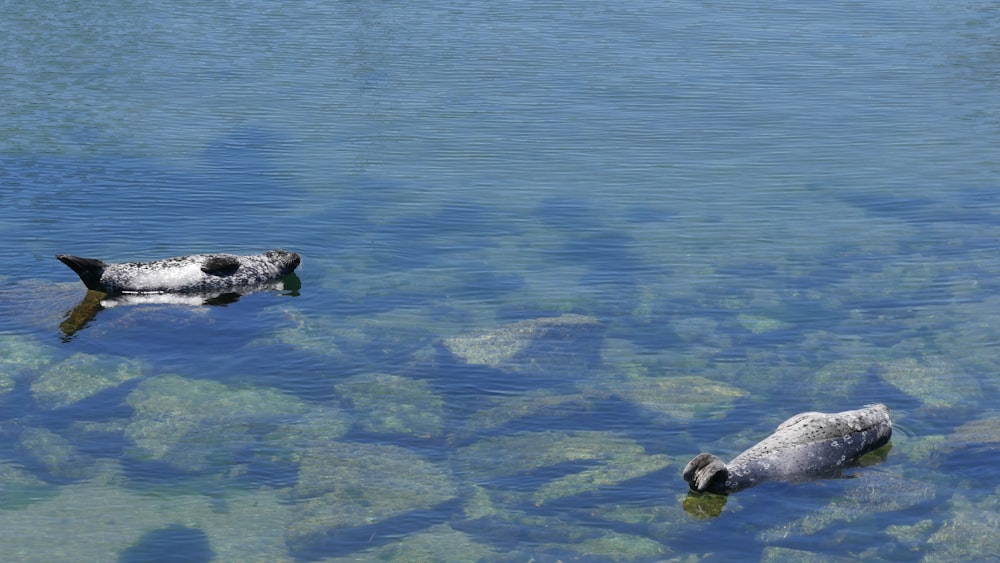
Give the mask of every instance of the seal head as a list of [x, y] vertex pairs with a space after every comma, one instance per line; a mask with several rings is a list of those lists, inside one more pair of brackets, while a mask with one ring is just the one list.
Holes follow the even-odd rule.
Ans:
[[779, 425], [774, 433], [739, 455], [727, 464], [718, 457], [708, 453], [701, 453], [688, 463], [681, 474], [692, 490], [725, 493], [734, 492], [770, 480], [798, 481], [836, 472], [865, 454], [886, 444], [891, 437], [892, 429], [889, 409], [883, 404], [873, 404], [860, 409], [835, 413], [806, 412], [795, 415]]

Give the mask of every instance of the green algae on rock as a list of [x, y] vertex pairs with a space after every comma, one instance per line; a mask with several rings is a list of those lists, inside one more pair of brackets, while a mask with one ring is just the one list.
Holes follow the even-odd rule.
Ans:
[[213, 381], [196, 380], [170, 375], [141, 382], [124, 401], [135, 409], [135, 414], [125, 430], [125, 437], [135, 445], [125, 453], [135, 459], [164, 462], [184, 471], [203, 471], [215, 467], [226, 468], [232, 460], [234, 453], [255, 443], [258, 435], [309, 410], [300, 400], [270, 389], [230, 387]]
[[427, 510], [457, 498], [457, 489], [447, 471], [408, 450], [397, 446], [352, 443], [333, 443], [325, 446], [313, 448], [304, 453], [300, 463], [299, 480], [288, 494], [295, 502], [293, 516], [286, 529], [286, 540], [292, 554], [336, 543], [339, 537], [353, 537], [352, 531], [382, 522], [384, 526], [377, 531], [381, 534], [393, 533], [387, 521], [414, 511]]
[[428, 382], [394, 375], [376, 373], [357, 376], [335, 386], [336, 391], [353, 412], [355, 419], [355, 427], [365, 432], [406, 435], [423, 438], [439, 437], [443, 432], [443, 399], [436, 394]]
[[571, 371], [584, 369], [596, 365], [603, 333], [600, 323], [593, 317], [576, 314], [565, 314], [558, 317], [548, 317], [519, 321], [489, 329], [481, 329], [457, 336], [443, 339], [444, 346], [456, 357], [469, 364], [484, 365], [510, 372], [537, 370]]
[[31, 384], [31, 391], [37, 403], [44, 408], [53, 409], [68, 406], [143, 375], [144, 370], [141, 364], [135, 361], [113, 356], [98, 356], [89, 354], [77, 353], [42, 372]]

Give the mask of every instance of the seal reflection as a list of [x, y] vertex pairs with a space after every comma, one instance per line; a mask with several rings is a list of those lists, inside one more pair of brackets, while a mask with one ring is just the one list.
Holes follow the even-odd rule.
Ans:
[[103, 310], [121, 306], [154, 305], [200, 307], [207, 306], [227, 306], [236, 302], [244, 296], [265, 291], [277, 291], [286, 296], [299, 296], [302, 283], [295, 273], [291, 273], [281, 280], [271, 283], [233, 288], [227, 291], [148, 294], [109, 294], [89, 289], [82, 300], [72, 309], [68, 311], [59, 326], [63, 342], [68, 342], [80, 331], [87, 327], [97, 316]]

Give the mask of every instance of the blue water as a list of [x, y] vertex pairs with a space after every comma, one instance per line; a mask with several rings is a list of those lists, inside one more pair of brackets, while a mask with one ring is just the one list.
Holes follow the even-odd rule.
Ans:
[[[0, 22], [0, 477], [0, 541], [4, 561], [158, 561], [178, 552], [186, 560], [655, 560], [664, 558], [778, 560], [816, 556], [978, 561], [994, 556], [998, 484], [997, 242], [1000, 238], [997, 12], [984, 3], [805, 4], [798, 2], [638, 2], [456, 2], [136, 3], [6, 2]], [[877, 401], [890, 405], [896, 426], [891, 451], [850, 479], [762, 486], [730, 496], [715, 518], [692, 508], [680, 470], [700, 450], [731, 458], [799, 411], [841, 411]], [[300, 290], [253, 293], [225, 306], [140, 306], [103, 309], [66, 328], [86, 289], [53, 255], [70, 253], [118, 263], [203, 252], [257, 253], [271, 247], [301, 253]], [[461, 357], [448, 339], [576, 314], [596, 323], [515, 359], [493, 364]]]

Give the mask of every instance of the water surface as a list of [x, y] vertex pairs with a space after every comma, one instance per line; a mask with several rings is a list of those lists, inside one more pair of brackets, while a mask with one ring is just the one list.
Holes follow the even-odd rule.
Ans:
[[[811, 556], [980, 561], [996, 554], [998, 463], [996, 242], [999, 236], [996, 14], [982, 3], [664, 3], [308, 2], [304, 3], [9, 3], [0, 25], [0, 206], [0, 476], [0, 536], [5, 560], [156, 560], [179, 552], [188, 560], [785, 560]], [[679, 470], [700, 450], [731, 458], [798, 411], [840, 411], [877, 401], [889, 404], [897, 427], [890, 447], [845, 478], [800, 484], [771, 483], [722, 499], [689, 498]], [[52, 255], [69, 253], [117, 262], [208, 252], [256, 253], [273, 247], [301, 253], [300, 290], [256, 293], [224, 306], [120, 306], [81, 316], [85, 287]]]

